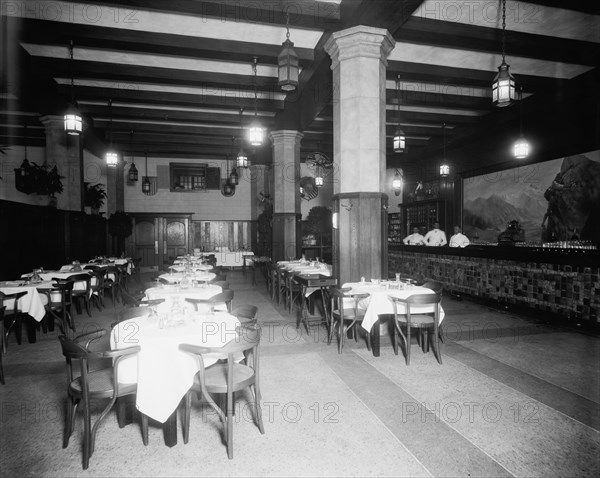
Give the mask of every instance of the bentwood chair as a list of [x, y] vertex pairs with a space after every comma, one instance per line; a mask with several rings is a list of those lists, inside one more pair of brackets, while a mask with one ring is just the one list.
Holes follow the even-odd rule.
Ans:
[[75, 326], [71, 315], [72, 297], [74, 282], [67, 279], [54, 279], [54, 283], [51, 288], [43, 288], [37, 289], [39, 294], [43, 294], [46, 298], [45, 310], [46, 314], [45, 318], [58, 324], [62, 335], [69, 336], [69, 329], [75, 331]]
[[243, 324], [249, 323], [256, 324], [257, 320], [256, 316], [258, 312], [258, 307], [251, 305], [247, 304], [243, 305], [237, 307], [231, 311], [231, 315], [233, 315], [238, 318], [239, 321]]
[[85, 306], [87, 314], [91, 317], [90, 302], [92, 293], [91, 286], [91, 276], [88, 272], [69, 276], [68, 280], [74, 282], [72, 294], [72, 298], [78, 313], [82, 313], [81, 303], [83, 302]]
[[105, 292], [110, 292], [113, 307], [115, 307], [116, 295], [118, 298], [119, 288], [119, 269], [115, 266], [109, 266], [105, 268], [104, 284], [104, 288]]
[[[87, 469], [95, 447], [95, 439], [100, 425], [119, 397], [135, 394], [137, 390], [137, 383], [125, 384], [119, 383], [118, 376], [120, 362], [123, 358], [137, 354], [141, 350], [139, 346], [116, 350], [107, 350], [96, 352], [90, 350], [94, 338], [102, 336], [97, 331], [71, 340], [63, 335], [59, 337], [63, 354], [66, 359], [67, 385], [67, 408], [63, 444], [63, 448], [67, 447], [74, 428], [74, 420], [78, 405], [81, 404], [84, 422], [83, 441], [83, 469]], [[91, 422], [91, 401], [96, 399], [108, 399], [109, 401], [92, 427]], [[112, 367], [90, 371], [88, 362], [99, 359], [112, 359]], [[144, 444], [147, 445], [147, 417], [142, 416], [142, 435]], [[79, 377], [75, 372], [75, 362], [79, 365]]]
[[[261, 331], [259, 327], [251, 327], [239, 326], [236, 332], [236, 336], [224, 346], [210, 348], [187, 344], [180, 344], [179, 349], [195, 356], [198, 362], [198, 373], [195, 378], [193, 386], [186, 394], [184, 404], [183, 431], [184, 443], [188, 443], [192, 400], [192, 395], [197, 394], [205, 399], [208, 403], [217, 413], [221, 421], [225, 423], [225, 439], [229, 459], [233, 459], [233, 424], [235, 420], [234, 413], [234, 394], [246, 388], [250, 389], [254, 403], [252, 408], [261, 434], [265, 434], [261, 412], [259, 378], [259, 347]], [[207, 368], [204, 365], [203, 354], [227, 354], [227, 359], [225, 363], [219, 362]], [[212, 398], [211, 394], [226, 394], [226, 412], [225, 414]], [[241, 362], [237, 361], [237, 357], [241, 351], [246, 359]]]
[[[437, 281], [431, 280], [423, 283], [422, 287], [428, 288], [439, 294], [440, 298], [440, 305], [443, 298], [443, 283]], [[440, 323], [439, 328], [439, 339], [444, 343], [442, 327]]]
[[232, 303], [234, 295], [233, 290], [227, 289], [213, 296], [208, 299], [188, 298], [186, 296], [185, 301], [194, 305], [195, 310], [198, 311], [200, 306], [206, 306], [212, 313], [218, 305], [224, 304], [228, 312], [231, 312], [232, 308]]
[[[365, 293], [350, 293], [348, 289], [342, 289], [335, 287], [331, 287], [329, 291], [331, 304], [331, 322], [329, 325], [328, 344], [330, 344], [336, 325], [338, 329], [338, 353], [342, 352], [345, 337], [348, 332], [352, 331], [357, 342], [358, 340], [358, 327], [364, 318], [366, 310], [359, 307], [360, 301], [369, 298], [371, 294]], [[370, 333], [366, 332], [367, 349], [371, 351], [371, 340]]]
[[[438, 340], [439, 332], [440, 302], [441, 298], [439, 294], [435, 293], [433, 294], [418, 294], [412, 295], [404, 299], [392, 296], [388, 296], [393, 303], [394, 311], [394, 328], [392, 340], [395, 354], [398, 355], [398, 343], [397, 339], [399, 334], [405, 346], [406, 365], [410, 365], [411, 331], [415, 328], [420, 334], [422, 331], [427, 332], [427, 350], [433, 336], [433, 346], [435, 354], [439, 364], [443, 364]], [[434, 312], [426, 313], [420, 312], [415, 314], [411, 309], [415, 306], [432, 306]], [[404, 308], [404, 312], [398, 312], [399, 305]], [[421, 345], [425, 352], [425, 347], [424, 338]], [[402, 331], [406, 329], [406, 334]]]
[[5, 294], [0, 291], [0, 307], [6, 306], [7, 301], [13, 301], [12, 313], [9, 322], [6, 311], [3, 320], [2, 336], [0, 338], [2, 342], [0, 345], [2, 346], [4, 352], [6, 352], [8, 343], [8, 337], [12, 328], [14, 328], [17, 342], [20, 345], [22, 341], [22, 316], [18, 306], [18, 301], [28, 293], [25, 291], [9, 294]]
[[288, 308], [288, 312], [291, 314], [293, 310], [294, 304], [296, 304], [302, 307], [302, 288], [300, 284], [295, 280], [295, 273], [291, 271], [287, 271], [282, 274], [284, 281], [284, 290], [285, 296], [284, 305]]

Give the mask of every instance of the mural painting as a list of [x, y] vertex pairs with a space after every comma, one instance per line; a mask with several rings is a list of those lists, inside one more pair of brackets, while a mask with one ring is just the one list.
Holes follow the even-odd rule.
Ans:
[[580, 240], [600, 245], [600, 150], [586, 153], [470, 178], [464, 179], [463, 230], [468, 237], [476, 241], [496, 243], [501, 233], [516, 220], [522, 230], [521, 240], [532, 245], [546, 242]]

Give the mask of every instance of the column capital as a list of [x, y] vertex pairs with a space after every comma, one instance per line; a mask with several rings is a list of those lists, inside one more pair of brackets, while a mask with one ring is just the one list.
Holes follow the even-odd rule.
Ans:
[[297, 130], [277, 130], [271, 132], [269, 137], [273, 143], [278, 142], [295, 141], [297, 144], [301, 141], [304, 135], [303, 133]]
[[396, 42], [388, 30], [379, 28], [362, 25], [358, 25], [353, 27], [333, 33], [324, 46], [325, 51], [329, 54], [332, 60], [331, 70], [335, 69], [338, 65], [340, 61], [357, 57], [367, 57], [380, 59], [387, 67], [387, 58], [389, 54], [393, 49]]
[[64, 120], [63, 116], [55, 115], [44, 115], [39, 118], [40, 122], [44, 125], [46, 129], [59, 129], [64, 132]]

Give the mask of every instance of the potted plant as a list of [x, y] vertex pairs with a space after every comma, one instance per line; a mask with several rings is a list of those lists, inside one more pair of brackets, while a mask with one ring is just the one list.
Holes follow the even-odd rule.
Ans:
[[322, 206], [316, 206], [310, 209], [303, 231], [305, 235], [311, 235], [315, 238], [320, 238], [316, 241], [318, 245], [331, 245], [332, 229], [332, 212], [329, 208]]
[[98, 214], [99, 209], [104, 205], [105, 199], [108, 197], [104, 188], [104, 184], [99, 183], [92, 185], [88, 182], [84, 182], [85, 191], [84, 192], [84, 206], [90, 208], [93, 213]]

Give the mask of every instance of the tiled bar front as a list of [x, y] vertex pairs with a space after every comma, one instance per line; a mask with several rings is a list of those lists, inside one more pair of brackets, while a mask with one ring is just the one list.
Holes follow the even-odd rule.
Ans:
[[396, 272], [420, 280], [434, 280], [443, 282], [446, 290], [504, 304], [509, 304], [530, 309], [533, 313], [548, 312], [571, 322], [596, 328], [600, 323], [599, 315], [600, 305], [600, 254], [594, 250], [548, 250], [529, 248], [470, 246], [464, 249], [432, 248], [417, 246], [390, 246], [388, 258], [390, 276]]

